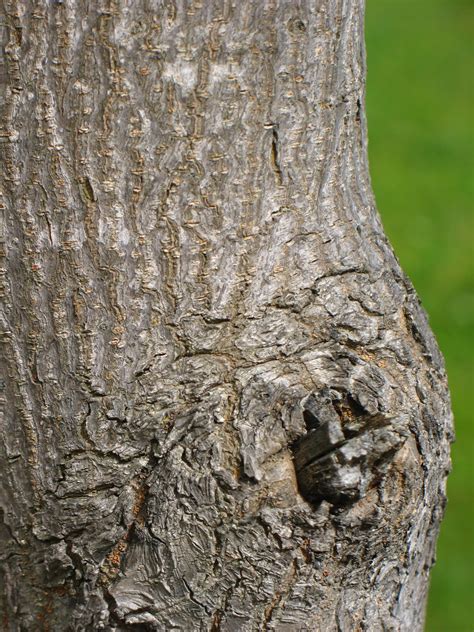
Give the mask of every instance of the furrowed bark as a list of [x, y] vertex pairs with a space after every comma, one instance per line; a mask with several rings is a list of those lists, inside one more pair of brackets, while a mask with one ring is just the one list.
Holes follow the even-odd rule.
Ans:
[[363, 0], [159, 1], [38, 2], [5, 0], [2, 21], [2, 147], [1, 205], [4, 218], [2, 387], [4, 398], [0, 452], [2, 629], [8, 630], [397, 631], [422, 631], [429, 572], [444, 504], [452, 423], [443, 362], [413, 288], [401, 270], [380, 225], [368, 176], [364, 98]]

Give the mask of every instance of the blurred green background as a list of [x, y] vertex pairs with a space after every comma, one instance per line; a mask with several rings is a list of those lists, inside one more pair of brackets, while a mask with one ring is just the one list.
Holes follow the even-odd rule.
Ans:
[[474, 342], [474, 225], [474, 119], [473, 115], [474, 77], [474, 0], [366, 0], [366, 34], [368, 69], [367, 102], [371, 175], [378, 205], [386, 231], [406, 273], [410, 276], [430, 317], [430, 321], [446, 360], [455, 418], [457, 440], [452, 449], [453, 470], [448, 482], [448, 506], [438, 545], [437, 562], [432, 573], [426, 632], [474, 631], [473, 478]]

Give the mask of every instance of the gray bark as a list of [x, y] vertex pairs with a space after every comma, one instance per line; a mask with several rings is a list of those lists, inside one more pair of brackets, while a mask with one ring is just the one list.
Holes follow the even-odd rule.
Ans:
[[443, 508], [452, 424], [443, 362], [412, 286], [402, 272], [381, 228], [369, 182], [364, 102], [363, 0], [115, 0], [43, 2], [5, 0], [2, 22], [2, 211], [5, 216], [2, 315], [4, 412], [0, 444], [1, 490], [1, 620], [3, 630], [112, 630], [291, 631], [422, 630], [430, 566]]

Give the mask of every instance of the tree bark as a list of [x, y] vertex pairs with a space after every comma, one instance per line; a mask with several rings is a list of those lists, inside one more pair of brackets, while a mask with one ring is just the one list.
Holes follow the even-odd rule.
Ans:
[[5, 1], [2, 25], [2, 210], [5, 214], [2, 317], [4, 414], [0, 439], [2, 630], [357, 631], [422, 631], [429, 573], [444, 505], [452, 424], [443, 361], [412, 286], [402, 272], [381, 227], [369, 181], [364, 100], [363, 0], [117, 0]]

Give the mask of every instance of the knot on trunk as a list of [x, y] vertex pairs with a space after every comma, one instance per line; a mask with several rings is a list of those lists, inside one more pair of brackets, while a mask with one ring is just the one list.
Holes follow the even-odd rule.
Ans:
[[340, 390], [326, 388], [310, 395], [302, 401], [302, 413], [307, 433], [297, 439], [292, 446], [296, 475], [300, 493], [307, 501], [314, 503], [325, 500], [335, 504], [343, 504], [360, 499], [382, 476], [389, 462], [406, 438], [394, 418], [378, 413], [369, 412], [359, 402], [356, 394]]

